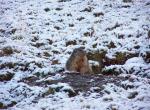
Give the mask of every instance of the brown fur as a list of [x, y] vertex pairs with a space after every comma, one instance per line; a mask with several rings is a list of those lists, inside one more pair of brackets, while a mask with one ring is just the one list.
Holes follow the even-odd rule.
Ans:
[[82, 49], [84, 48], [79, 48], [75, 49], [68, 60], [66, 64], [66, 69], [69, 71], [78, 72], [84, 74], [89, 73], [93, 73], [93, 72], [90, 66], [89, 65], [88, 58], [87, 60], [86, 52]]

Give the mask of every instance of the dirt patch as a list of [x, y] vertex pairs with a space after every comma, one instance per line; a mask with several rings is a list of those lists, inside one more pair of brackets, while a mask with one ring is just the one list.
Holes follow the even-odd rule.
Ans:
[[[22, 82], [26, 83], [32, 86], [36, 86], [47, 87], [48, 85], [60, 83], [66, 83], [70, 85], [74, 90], [74, 91], [78, 92], [82, 92], [86, 93], [91, 90], [92, 87], [97, 87], [100, 89], [96, 89], [95, 92], [101, 92], [104, 88], [103, 84], [104, 85], [106, 85], [108, 83], [114, 83], [116, 85], [120, 86], [122, 81], [127, 80], [123, 77], [109, 75], [93, 74], [87, 74], [71, 73], [58, 73], [64, 76], [66, 77], [56, 80], [47, 80], [37, 81], [40, 79], [35, 77], [26, 78], [21, 81]], [[50, 76], [47, 76], [47, 78], [50, 77], [52, 77], [52, 75], [48, 75]]]

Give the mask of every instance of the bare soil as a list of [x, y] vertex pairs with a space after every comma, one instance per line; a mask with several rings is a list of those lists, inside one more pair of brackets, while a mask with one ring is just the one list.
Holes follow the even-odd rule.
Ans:
[[[104, 89], [103, 85], [106, 85], [108, 83], [113, 83], [118, 86], [121, 86], [121, 82], [129, 78], [116, 76], [109, 75], [93, 74], [87, 74], [71, 73], [58, 73], [64, 76], [66, 77], [56, 80], [47, 80], [39, 81], [38, 82], [39, 78], [35, 76], [26, 78], [21, 81], [22, 82], [26, 83], [31, 86], [36, 86], [47, 87], [48, 85], [60, 83], [66, 83], [70, 85], [75, 91], [82, 92], [86, 92], [91, 90], [91, 87], [96, 87], [100, 88], [94, 91], [99, 92]], [[46, 78], [50, 77], [54, 74], [52, 74], [46, 77]]]

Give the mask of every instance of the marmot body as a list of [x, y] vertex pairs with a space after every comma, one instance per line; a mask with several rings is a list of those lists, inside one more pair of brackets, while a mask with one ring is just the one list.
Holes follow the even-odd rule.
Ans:
[[90, 66], [87, 58], [86, 53], [82, 48], [78, 48], [76, 49], [75, 49], [68, 60], [66, 64], [66, 69], [69, 71], [78, 72], [84, 74], [89, 73], [93, 73], [93, 72]]

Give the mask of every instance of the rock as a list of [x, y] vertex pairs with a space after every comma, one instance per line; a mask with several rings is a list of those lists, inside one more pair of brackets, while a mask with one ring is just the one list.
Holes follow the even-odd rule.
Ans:
[[[93, 66], [93, 68], [95, 72], [93, 73], [97, 72], [99, 72], [103, 69], [101, 68], [104, 68], [104, 66], [103, 62], [104, 64], [103, 60], [105, 59], [106, 51], [102, 51], [104, 50], [100, 51], [90, 52], [87, 53], [88, 60], [96, 61], [100, 64], [96, 66]], [[99, 69], [98, 70], [98, 68], [99, 68]]]
[[91, 32], [85, 32], [83, 35], [87, 37], [87, 36], [91, 36]]
[[91, 67], [93, 71], [94, 74], [98, 74], [101, 73], [101, 69], [99, 65], [92, 65]]
[[0, 81], [8, 81], [12, 79], [14, 75], [15, 74], [9, 73], [5, 73], [7, 74], [0, 74]]
[[148, 32], [148, 37], [150, 40], [150, 29]]
[[74, 27], [74, 24], [69, 24], [69, 27]]
[[121, 85], [125, 90], [134, 88], [134, 85], [132, 84], [121, 84]]
[[7, 56], [13, 54], [14, 51], [12, 47], [8, 46], [3, 48], [2, 49], [2, 53], [1, 51], [0, 56]]
[[121, 26], [121, 24], [118, 24], [118, 21], [114, 26], [106, 28], [105, 32], [106, 31], [108, 31], [106, 30], [111, 31]]
[[113, 101], [113, 98], [111, 97], [105, 97], [104, 96], [103, 101]]
[[103, 50], [99, 51], [95, 51], [87, 52], [87, 56], [89, 60], [98, 61], [98, 62], [105, 58], [105, 56], [107, 52]]
[[[95, 51], [87, 52], [87, 56], [89, 60], [95, 61], [99, 62], [100, 71], [101, 70], [106, 66], [115, 65], [119, 64], [117, 65], [121, 65], [125, 64], [125, 62], [129, 59], [134, 57], [138, 57], [139, 53], [129, 53], [123, 52], [125, 53], [121, 52], [116, 52], [115, 56], [113, 57], [115, 58], [110, 58], [107, 56], [106, 55], [107, 51], [102, 50], [100, 51]], [[119, 71], [114, 70], [110, 70], [108, 71], [104, 71], [104, 73], [108, 73], [113, 72], [114, 74], [114, 72], [118, 74], [118, 72], [121, 72]], [[149, 61], [150, 57], [148, 53], [147, 54], [145, 57], [146, 60], [147, 58], [147, 62]], [[93, 68], [95, 68], [94, 66]]]
[[118, 52], [117, 51], [115, 58], [116, 56], [117, 63], [124, 64], [126, 60], [126, 53]]
[[123, 52], [125, 53], [120, 52], [116, 52], [115, 58], [111, 59], [106, 56], [104, 60], [106, 62], [102, 63], [107, 66], [118, 64], [122, 64], [120, 65], [125, 64], [125, 62], [129, 59], [133, 57], [137, 57], [138, 55], [138, 53], [136, 53], [132, 54], [134, 53], [129, 53]]
[[104, 16], [104, 13], [102, 12], [98, 12], [93, 14], [95, 17]]
[[51, 64], [52, 65], [60, 64], [58, 60], [53, 60]]
[[60, 0], [57, 2], [68, 2], [72, 0], [70, 0]]
[[46, 52], [43, 52], [43, 55], [46, 57], [51, 57], [52, 56], [48, 51], [44, 51]]
[[34, 75], [29, 77], [24, 78], [20, 81], [18, 82], [23, 82], [31, 86], [35, 85], [35, 83], [38, 79], [39, 81], [39, 77], [38, 77]]
[[43, 9], [47, 12], [51, 10], [48, 8]]
[[102, 70], [102, 74], [105, 75], [118, 75], [122, 73], [120, 72], [115, 68], [111, 69], [106, 69]]
[[73, 97], [77, 95], [78, 93], [78, 91], [75, 91], [71, 89], [64, 89], [63, 91], [68, 93], [69, 98], [70, 97]]
[[48, 96], [48, 95], [56, 93], [54, 92], [56, 91], [52, 88], [49, 88], [46, 92], [42, 94], [42, 97]]
[[62, 10], [62, 8], [57, 7], [59, 8], [54, 9], [58, 11]]
[[109, 90], [105, 89], [104, 88], [104, 93], [110, 94], [111, 92]]
[[88, 7], [86, 8], [79, 12], [92, 12], [93, 8], [94, 7]]
[[107, 44], [107, 46], [109, 49], [114, 48], [116, 48], [115, 44], [113, 44], [115, 43], [111, 41], [108, 46]]
[[55, 29], [59, 30], [62, 29], [58, 26], [54, 26]]
[[138, 94], [138, 92], [136, 91], [132, 92], [130, 92], [128, 96], [129, 99], [131, 99], [135, 98]]
[[6, 105], [4, 105], [1, 101], [0, 104], [0, 109], [6, 109], [10, 107], [12, 107], [18, 103], [16, 101], [12, 101], [10, 104]]
[[[65, 92], [68, 93], [68, 95], [69, 97], [73, 97], [76, 96], [78, 94], [78, 91], [77, 90], [76, 91], [71, 86], [68, 86], [68, 84], [62, 85], [61, 84], [63, 84], [63, 83], [58, 83], [58, 85], [56, 85], [55, 87], [52, 87], [54, 89], [55, 92]], [[59, 85], [60, 84], [60, 85]]]
[[72, 40], [74, 41], [68, 41], [66, 42], [66, 46], [74, 45], [78, 45], [77, 44], [76, 40]]
[[3, 29], [0, 29], [1, 34], [2, 33], [5, 33], [7, 31]]
[[129, 5], [124, 5], [121, 7], [126, 8], [132, 7]]
[[150, 2], [147, 2], [146, 5], [150, 5]]
[[119, 106], [115, 104], [110, 104], [108, 108], [106, 109], [109, 110], [119, 110]]
[[96, 43], [92, 45], [94, 47], [92, 48], [97, 48], [97, 43]]
[[57, 50], [53, 50], [51, 51], [55, 54], [59, 54], [61, 53]]
[[45, 45], [44, 43], [38, 43], [38, 42], [35, 44], [30, 44], [33, 46], [38, 48]]
[[82, 17], [80, 17], [76, 19], [79, 21], [80, 21], [86, 18]]
[[139, 49], [140, 47], [141, 46], [137, 45], [133, 47], [136, 49]]
[[147, 63], [150, 63], [150, 52], [148, 50], [145, 55], [142, 57], [144, 57], [144, 61]]
[[0, 103], [0, 109], [3, 109], [4, 107], [4, 105], [1, 101]]
[[92, 92], [100, 93], [104, 88], [103, 86], [101, 87], [91, 87], [90, 90]]
[[37, 72], [33, 74], [38, 77], [42, 77], [42, 78], [46, 76], [46, 73], [45, 75], [44, 71], [40, 72]]
[[53, 41], [50, 39], [46, 39], [48, 40], [48, 44], [51, 45], [52, 45]]
[[123, 2], [127, 3], [134, 2], [132, 0], [123, 0]]
[[72, 14], [70, 13], [68, 13], [67, 16], [72, 16]]
[[92, 69], [94, 73], [94, 74], [98, 74], [101, 73], [101, 67], [99, 66], [99, 62], [95, 61], [91, 61], [91, 59], [89, 62]]
[[65, 20], [62, 19], [60, 19], [56, 21], [60, 22], [63, 22]]
[[0, 69], [7, 68], [9, 68], [10, 69], [15, 67], [17, 65], [15, 63], [9, 62], [5, 62], [7, 63], [0, 64]]
[[10, 33], [13, 34], [15, 33], [17, 29], [12, 29]]
[[8, 106], [8, 107], [12, 107], [18, 103], [16, 101], [12, 101]]
[[34, 38], [30, 40], [33, 42], [35, 42], [39, 40], [38, 36], [31, 36]]
[[92, 105], [85, 104], [87, 105], [83, 105], [83, 109], [88, 110], [90, 110], [91, 106]]
[[118, 37], [118, 39], [124, 39], [125, 35], [123, 34], [119, 34]]

